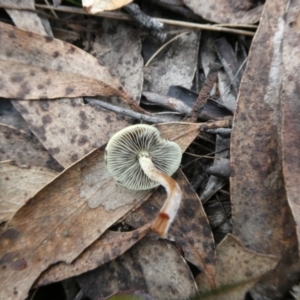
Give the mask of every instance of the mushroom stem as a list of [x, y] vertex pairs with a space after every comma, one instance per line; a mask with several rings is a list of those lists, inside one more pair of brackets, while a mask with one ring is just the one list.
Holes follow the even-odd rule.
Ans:
[[182, 196], [181, 189], [179, 185], [176, 181], [159, 170], [155, 167], [149, 155], [146, 151], [142, 151], [139, 155], [139, 162], [145, 174], [152, 180], [164, 186], [167, 192], [167, 198], [164, 204], [154, 222], [151, 229], [161, 237], [165, 238], [168, 232], [169, 228], [171, 224], [175, 218], [181, 202]]

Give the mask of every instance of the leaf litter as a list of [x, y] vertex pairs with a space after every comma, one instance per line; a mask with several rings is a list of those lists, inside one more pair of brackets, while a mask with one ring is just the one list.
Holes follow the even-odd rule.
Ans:
[[[128, 57], [129, 71], [120, 66], [118, 56], [118, 37], [114, 40], [109, 38], [122, 30], [125, 23], [106, 20], [100, 24], [108, 30], [103, 34], [91, 27], [96, 38], [90, 35], [97, 45], [86, 42], [84, 46], [94, 45], [93, 54], [108, 66], [99, 65], [98, 60], [70, 44], [46, 37], [46, 32], [38, 21], [36, 29], [27, 21], [29, 12], [7, 10], [18, 27], [44, 35], [44, 37], [16, 29], [2, 23], [0, 28], [5, 42], [0, 57], [3, 80], [2, 97], [14, 99], [13, 103], [27, 123], [26, 132], [2, 124], [2, 158], [18, 160], [15, 171], [21, 189], [27, 178], [21, 171], [49, 166], [51, 154], [66, 170], [40, 190], [38, 186], [30, 186], [31, 198], [4, 227], [0, 240], [0, 262], [4, 268], [1, 274], [1, 297], [8, 299], [24, 299], [34, 282], [36, 286], [76, 277], [81, 293], [94, 299], [128, 291], [143, 291], [157, 299], [171, 299], [176, 295], [182, 298], [196, 293], [195, 278], [202, 298], [225, 299], [243, 299], [249, 290], [252, 299], [284, 299], [290, 288], [297, 283], [298, 244], [296, 239], [297, 207], [297, 133], [295, 123], [297, 116], [297, 90], [295, 75], [298, 58], [296, 49], [298, 4], [268, 0], [262, 5], [249, 1], [242, 4], [225, 1], [221, 7], [215, 0], [204, 2], [200, 13], [194, 1], [184, 1], [194, 12], [209, 21], [238, 24], [260, 22], [256, 35], [251, 45], [251, 39], [219, 34], [192, 32], [176, 38], [161, 51], [144, 70], [145, 76], [144, 85], [140, 48], [142, 36], [143, 54], [155, 39], [151, 38], [145, 43], [150, 34], [129, 26], [126, 34], [139, 33], [127, 44], [122, 42], [119, 46], [134, 45], [130, 50], [119, 53], [120, 57]], [[178, 142], [184, 153], [181, 170], [174, 176], [184, 191], [184, 200], [168, 236], [179, 251], [166, 241], [159, 241], [148, 229], [165, 199], [165, 191], [161, 188], [148, 192], [132, 192], [120, 187], [107, 173], [103, 157], [103, 149], [111, 134], [130, 124], [122, 116], [84, 103], [83, 98], [58, 100], [51, 99], [97, 95], [122, 97], [135, 111], [146, 112], [138, 106], [141, 93], [147, 91], [159, 93], [167, 99], [169, 88], [173, 84], [187, 87], [199, 94], [212, 65], [219, 60], [224, 67], [217, 74], [209, 99], [202, 99], [201, 106], [196, 108], [199, 122], [209, 120], [222, 105], [230, 109], [224, 114], [229, 118], [203, 123], [185, 123], [183, 113], [175, 118], [183, 122], [156, 124], [164, 138]], [[227, 153], [217, 148], [215, 136], [207, 133], [208, 129], [215, 128], [221, 132], [230, 122], [230, 112], [234, 113], [233, 137], [230, 142], [231, 177], [230, 188], [225, 178], [221, 189], [212, 184], [215, 193], [204, 205], [198, 198], [210, 185], [207, 173], [212, 162]], [[142, 105], [150, 113], [165, 111], [157, 99], [156, 106]], [[69, 22], [73, 29], [84, 20], [79, 17]], [[181, 44], [182, 37], [198, 36], [195, 40]], [[178, 69], [169, 64], [163, 65], [163, 61], [181, 62]], [[21, 4], [30, 9], [34, 8], [34, 1], [25, 1]], [[76, 89], [67, 91], [71, 77], [76, 84]], [[118, 273], [118, 282], [103, 280]], [[162, 267], [163, 282], [154, 271]], [[22, 139], [22, 151], [16, 151], [15, 145]], [[54, 79], [46, 87], [38, 88], [47, 79]], [[203, 112], [209, 103], [210, 113], [203, 118]], [[47, 156], [41, 160], [35, 160], [44, 151]], [[153, 15], [161, 14], [160, 9], [151, 9]], [[129, 92], [117, 90], [122, 83]], [[163, 257], [168, 266], [164, 267], [158, 257]], [[170, 2], [165, 8], [173, 6], [183, 4]], [[48, 23], [47, 31], [50, 36], [52, 23]], [[146, 13], [150, 4], [144, 3], [143, 9]], [[38, 77], [27, 72], [35, 70]], [[63, 55], [54, 57], [55, 50]], [[174, 93], [168, 96], [183, 98]], [[99, 282], [107, 286], [99, 289]], [[71, 55], [66, 49], [75, 49]], [[138, 57], [136, 66], [133, 57]], [[82, 92], [75, 94], [77, 88]], [[229, 194], [232, 206], [230, 210]]]

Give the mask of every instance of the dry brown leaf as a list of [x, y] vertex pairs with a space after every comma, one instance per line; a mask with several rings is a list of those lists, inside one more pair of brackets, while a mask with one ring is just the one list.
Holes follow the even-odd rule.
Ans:
[[0, 162], [0, 188], [1, 192], [0, 197], [0, 223], [8, 221], [17, 210], [40, 189], [54, 178], [58, 173], [42, 167], [31, 166], [21, 167], [10, 161], [5, 162]]
[[248, 0], [247, 1], [231, 0], [183, 0], [187, 7], [188, 7], [196, 14], [209, 21], [217, 23], [234, 24], [252, 24], [258, 22], [260, 18], [263, 7], [263, 5], [257, 6], [253, 8], [253, 2]]
[[0, 96], [5, 98], [26, 99], [49, 99], [67, 97], [92, 96], [117, 96], [137, 111], [144, 112], [136, 103], [119, 82], [117, 78], [112, 75], [106, 67], [99, 64], [98, 60], [84, 51], [74, 46], [63, 41], [21, 30], [4, 23], [0, 23], [0, 43], [2, 46], [0, 49], [0, 58], [1, 82]]
[[[286, 10], [289, 1], [271, 0], [266, 2], [260, 25], [252, 43], [245, 73], [241, 84], [231, 140], [231, 165], [232, 169], [231, 190], [233, 232], [245, 245], [255, 252], [273, 255], [281, 259], [281, 266], [294, 263], [297, 258], [295, 230], [295, 224], [287, 201], [282, 172], [281, 134], [280, 107], [281, 84], [282, 78], [281, 68], [282, 42], [285, 37], [284, 31]], [[290, 278], [277, 274], [278, 278], [271, 283], [272, 288], [266, 285], [265, 292], [259, 294], [272, 299], [279, 297], [280, 291], [278, 284], [283, 286]]]
[[129, 125], [114, 113], [102, 109], [97, 106], [89, 105], [85, 105], [81, 99], [42, 101], [29, 105], [33, 102], [23, 101], [13, 101], [15, 108], [20, 112], [32, 131], [39, 139], [53, 157], [65, 167], [69, 166], [73, 163], [81, 158], [93, 149], [103, 146], [109, 139], [113, 133]]
[[101, 236], [99, 240], [96, 241], [81, 254], [75, 261], [70, 264], [60, 263], [52, 266], [41, 275], [35, 285], [36, 286], [44, 285], [72, 277], [94, 269], [108, 262], [121, 255], [141, 239], [149, 231], [151, 223], [149, 223], [131, 232], [120, 232], [108, 231]]
[[62, 167], [53, 159], [38, 140], [31, 134], [24, 132], [12, 127], [0, 123], [0, 161], [9, 160], [13, 160], [19, 165], [33, 165], [53, 169], [51, 170], [62, 171]]
[[[183, 249], [185, 259], [192, 263], [200, 269], [203, 270], [208, 279], [211, 286], [215, 287], [215, 246], [210, 226], [198, 196], [182, 172], [177, 172], [174, 177], [181, 187], [183, 194], [183, 199], [177, 215], [174, 222], [171, 226], [168, 236], [171, 240], [175, 240]], [[126, 222], [132, 226], [137, 228], [154, 219], [165, 200], [166, 195], [163, 188], [159, 187], [152, 195], [142, 206], [127, 217]]]
[[[87, 247], [92, 243], [108, 228], [131, 210], [146, 200], [148, 191], [131, 191], [120, 186], [113, 180], [106, 169], [103, 150], [98, 148], [63, 172], [54, 180], [40, 191], [15, 214], [0, 238], [0, 262], [2, 269], [0, 276], [0, 289], [4, 299], [23, 299], [27, 294], [31, 286], [38, 276], [50, 265], [60, 261], [70, 263]], [[186, 124], [179, 125], [189, 129], [191, 135], [195, 138], [199, 132], [195, 129], [202, 124]], [[180, 132], [177, 137], [172, 138], [184, 149], [187, 140]], [[169, 133], [165, 124], [163, 132]], [[86, 202], [89, 202], [90, 207], [95, 207], [95, 209], [90, 209]], [[173, 129], [175, 124], [170, 125]]]
[[202, 123], [193, 123], [175, 122], [171, 122], [169, 123], [165, 123], [153, 125], [161, 132], [161, 134], [164, 139], [176, 142], [181, 148], [184, 153], [187, 148], [194, 140], [200, 133], [200, 131], [203, 125]]
[[101, 23], [101, 31], [90, 46], [92, 55], [105, 65], [109, 67], [111, 71], [120, 81], [127, 91], [129, 91], [138, 104], [140, 101], [143, 84], [143, 70], [144, 62], [141, 53], [142, 52], [141, 45], [141, 39], [134, 28], [132, 24], [123, 21], [108, 19], [104, 18]]
[[[21, 299], [25, 298], [29, 289], [38, 276], [50, 265], [60, 261], [70, 263], [87, 247], [92, 243], [108, 228], [142, 200], [147, 191], [137, 192], [131, 191], [117, 185], [108, 173], [105, 166], [103, 150], [99, 149], [92, 152], [86, 157], [63, 172], [53, 181], [39, 192], [19, 210], [8, 224], [6, 229], [0, 237], [0, 262], [2, 270], [0, 276], [0, 285], [1, 295], [5, 299]], [[100, 199], [101, 205], [94, 209], [90, 209], [86, 202], [96, 200]]]
[[206, 292], [211, 290], [211, 289], [205, 277], [201, 273], [196, 279], [200, 293], [203, 294], [203, 299], [221, 300], [225, 300], [229, 299], [234, 300], [244, 300], [246, 292], [258, 281], [260, 277], [269, 271], [273, 270], [277, 264], [278, 260], [273, 257], [256, 253], [245, 248], [241, 244], [234, 236], [229, 234], [225, 238], [217, 247], [217, 255], [216, 274], [217, 290], [212, 290], [211, 294], [206, 295]]
[[[41, 27], [45, 32], [46, 28], [50, 36], [52, 35], [49, 22], [44, 17], [43, 21], [37, 14], [32, 11], [36, 9], [35, 8], [35, 4], [34, 0], [1, 0], [1, 5], [10, 7], [16, 9], [5, 9], [13, 21], [19, 28], [40, 34], [40, 29]], [[23, 8], [25, 10], [19, 10]], [[31, 11], [26, 11], [30, 9]]]
[[170, 86], [173, 85], [179, 85], [190, 89], [192, 86], [197, 64], [198, 56], [198, 51], [201, 34], [194, 32], [185, 34], [173, 42], [172, 42], [170, 47], [164, 55], [156, 57], [150, 64], [150, 65], [144, 68], [144, 78], [145, 76], [144, 90], [161, 94], [166, 95]]
[[282, 108], [282, 135], [281, 135], [283, 151], [283, 170], [285, 185], [285, 189], [287, 194], [287, 198], [297, 225], [298, 245], [300, 241], [300, 208], [299, 204], [300, 186], [300, 159], [299, 155], [300, 143], [300, 130], [299, 125], [300, 107], [299, 103], [300, 91], [299, 85], [300, 79], [299, 73], [300, 63], [300, 53], [298, 45], [300, 44], [300, 39], [299, 30], [300, 26], [299, 21], [300, 5], [296, 2], [291, 2], [287, 16], [287, 20], [284, 33], [283, 50], [283, 78], [281, 98]]
[[193, 277], [187, 264], [173, 245], [165, 241], [155, 241], [147, 239], [137, 244], [127, 252], [115, 260], [93, 271], [77, 277], [77, 280], [85, 295], [91, 299], [95, 299], [108, 296], [118, 291], [133, 289], [143, 290], [149, 294], [155, 299], [183, 299], [198, 292]]
[[134, 0], [82, 0], [82, 5], [85, 11], [89, 13], [94, 14], [100, 12], [114, 10], [122, 7], [132, 2]]

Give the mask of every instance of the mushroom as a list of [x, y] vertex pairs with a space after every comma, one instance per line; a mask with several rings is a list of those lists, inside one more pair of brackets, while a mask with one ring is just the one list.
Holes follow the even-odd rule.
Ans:
[[175, 180], [170, 177], [178, 168], [180, 164], [182, 155], [180, 146], [174, 142], [162, 139], [158, 130], [154, 127], [149, 125], [140, 124], [127, 127], [118, 132], [113, 135], [107, 145], [105, 152], [105, 159], [108, 170], [115, 180], [123, 186], [132, 190], [145, 190], [153, 188], [159, 185], [164, 186], [167, 192], [167, 198], [152, 226], [152, 230], [162, 237], [166, 236], [169, 228], [176, 215], [182, 199], [182, 193], [179, 185]]

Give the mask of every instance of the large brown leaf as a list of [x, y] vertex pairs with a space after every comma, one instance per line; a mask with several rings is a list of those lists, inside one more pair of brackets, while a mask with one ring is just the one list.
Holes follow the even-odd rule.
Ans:
[[281, 99], [282, 107], [282, 136], [281, 134], [283, 151], [283, 171], [286, 191], [288, 200], [297, 226], [298, 245], [300, 241], [300, 208], [299, 204], [300, 186], [300, 178], [299, 174], [300, 170], [300, 158], [299, 154], [300, 144], [300, 129], [299, 125], [300, 107], [300, 78], [299, 74], [300, 64], [300, 53], [298, 45], [300, 44], [300, 37], [299, 32], [300, 26], [299, 21], [300, 5], [296, 2], [292, 2], [288, 12], [284, 35], [285, 37], [283, 44], [283, 79]]
[[[285, 38], [285, 31], [284, 33], [286, 10], [289, 1], [276, 0], [278, 1], [268, 0], [265, 5], [260, 25], [252, 44], [245, 73], [241, 84], [234, 123], [231, 144], [231, 163], [232, 169], [231, 190], [233, 233], [243, 242], [245, 246], [258, 253], [271, 254], [279, 258], [281, 263], [278, 267], [294, 263], [297, 258], [297, 245], [295, 231], [295, 224], [289, 207], [285, 190], [282, 169], [280, 102], [282, 75], [281, 63], [282, 59], [282, 43]], [[273, 282], [265, 285], [264, 291], [260, 289], [258, 298], [262, 295], [267, 299], [273, 299], [281, 296], [287, 291], [289, 276], [282, 276], [282, 272], [278, 271]]]
[[201, 273], [196, 279], [200, 292], [203, 293], [203, 299], [220, 300], [225, 300], [229, 299], [234, 300], [244, 300], [246, 292], [258, 281], [260, 277], [269, 271], [273, 270], [276, 265], [278, 260], [273, 257], [259, 254], [244, 248], [238, 240], [234, 236], [229, 234], [225, 238], [217, 247], [217, 253], [216, 276], [217, 288], [207, 295], [205, 294], [211, 290], [206, 278]]
[[35, 285], [35, 286], [44, 285], [72, 277], [94, 269], [112, 260], [126, 251], [133, 245], [145, 236], [145, 234], [149, 231], [151, 223], [144, 225], [144, 226], [130, 232], [121, 232], [107, 231], [96, 241], [89, 247], [73, 262], [71, 264], [61, 263], [52, 266], [41, 275]]
[[112, 76], [108, 68], [99, 64], [98, 60], [84, 51], [72, 45], [57, 39], [40, 35], [30, 32], [21, 30], [4, 23], [0, 23], [0, 58], [1, 82], [0, 96], [5, 98], [26, 99], [49, 99], [67, 97], [92, 96], [117, 96], [129, 104], [137, 111], [143, 111], [125, 90], [116, 77]]

